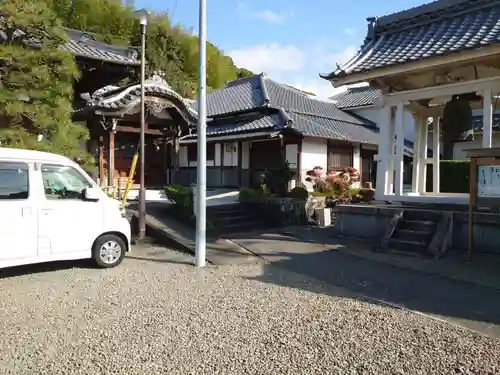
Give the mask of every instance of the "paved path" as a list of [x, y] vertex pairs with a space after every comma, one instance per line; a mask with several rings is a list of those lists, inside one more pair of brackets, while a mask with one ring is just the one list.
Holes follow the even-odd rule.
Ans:
[[[196, 230], [165, 213], [165, 204], [155, 202], [147, 203], [147, 209], [146, 222], [148, 234], [162, 241], [165, 245], [183, 249], [194, 254], [196, 245]], [[241, 264], [251, 264], [259, 261], [259, 259], [245, 249], [235, 243], [223, 238], [218, 238], [207, 235], [206, 242], [206, 257], [209, 262], [216, 265]], [[137, 218], [139, 214], [132, 207], [127, 210]]]
[[438, 276], [425, 274], [355, 257], [338, 250], [342, 245], [334, 246], [331, 240], [328, 246], [316, 243], [312, 238], [305, 236], [298, 240], [299, 230], [292, 235], [271, 233], [243, 235], [233, 238], [235, 242], [263, 258], [272, 264], [294, 272], [310, 276], [334, 286], [346, 288], [370, 297], [445, 319], [451, 323], [458, 324], [494, 337], [500, 338], [500, 291], [468, 283], [459, 282]]

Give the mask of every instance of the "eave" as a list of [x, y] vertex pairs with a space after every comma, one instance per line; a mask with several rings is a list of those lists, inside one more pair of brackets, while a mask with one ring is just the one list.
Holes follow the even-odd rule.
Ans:
[[414, 73], [428, 70], [438, 68], [442, 66], [451, 64], [473, 62], [474, 60], [500, 55], [500, 45], [491, 45], [476, 49], [456, 52], [432, 58], [396, 65], [375, 69], [369, 71], [349, 74], [348, 70], [341, 72], [338, 71], [327, 74], [320, 74], [320, 77], [329, 81], [335, 87], [356, 84], [381, 79], [388, 77]]

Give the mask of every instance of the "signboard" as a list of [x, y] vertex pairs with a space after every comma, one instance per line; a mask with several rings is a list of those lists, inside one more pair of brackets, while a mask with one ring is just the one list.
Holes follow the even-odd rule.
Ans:
[[500, 198], [500, 165], [479, 165], [477, 173], [477, 198]]

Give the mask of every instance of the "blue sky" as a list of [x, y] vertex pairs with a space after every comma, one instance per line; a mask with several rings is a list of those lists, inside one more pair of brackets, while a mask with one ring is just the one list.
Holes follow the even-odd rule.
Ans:
[[[319, 97], [329, 97], [336, 91], [325, 81], [318, 77], [318, 73], [334, 71], [336, 62], [343, 63], [355, 54], [366, 34], [367, 17], [380, 16], [420, 5], [426, 0], [351, 0], [347, 1], [325, 0], [207, 0], [207, 29], [208, 39], [233, 58], [237, 66], [248, 68], [256, 73], [265, 72], [273, 79], [306, 90], [315, 92]], [[135, 5], [158, 11], [168, 11], [174, 22], [197, 31], [198, 17], [198, 0], [136, 0]]]

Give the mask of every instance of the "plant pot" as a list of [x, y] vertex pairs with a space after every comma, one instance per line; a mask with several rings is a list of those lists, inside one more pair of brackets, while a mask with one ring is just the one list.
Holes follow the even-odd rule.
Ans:
[[314, 214], [315, 212], [315, 217], [319, 227], [326, 227], [331, 225], [331, 212], [330, 208], [318, 208], [320, 209], [315, 209]]
[[360, 188], [359, 194], [363, 202], [369, 202], [373, 200], [374, 199], [375, 191], [373, 188], [362, 188], [361, 190]]

